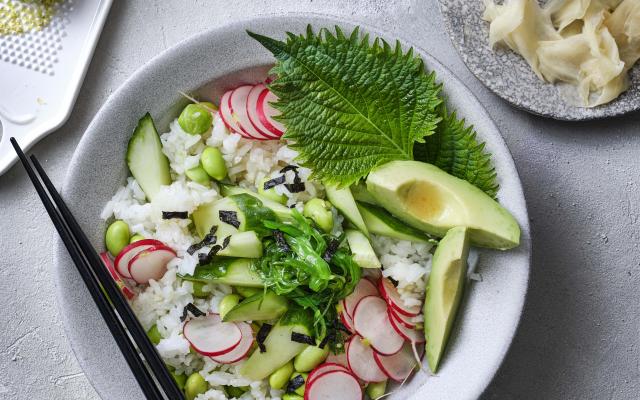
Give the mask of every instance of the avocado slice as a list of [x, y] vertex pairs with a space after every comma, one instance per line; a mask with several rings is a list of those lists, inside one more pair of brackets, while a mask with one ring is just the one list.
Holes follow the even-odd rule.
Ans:
[[442, 238], [449, 229], [458, 226], [467, 226], [471, 243], [478, 246], [499, 249], [509, 249], [519, 245], [520, 237], [520, 229], [516, 220], [508, 211], [481, 190], [468, 182], [453, 176], [430, 164], [416, 161], [392, 161], [373, 170], [367, 178], [367, 189], [380, 205], [404, 222], [418, 229]]
[[357, 202], [357, 206], [366, 226], [370, 233], [402, 240], [406, 240], [414, 242], [430, 243], [435, 241], [427, 236], [419, 230], [405, 224], [395, 218], [384, 209], [375, 205]]
[[268, 290], [265, 292], [260, 292], [242, 301], [226, 313], [223, 319], [224, 322], [251, 321], [263, 321], [276, 319], [280, 317], [287, 311], [288, 307], [287, 299], [274, 293], [273, 291]]
[[361, 181], [358, 183], [350, 186], [350, 190], [354, 198], [358, 202], [362, 202], [374, 205], [378, 205], [375, 199], [367, 190], [366, 185], [364, 181]]
[[327, 197], [334, 207], [340, 211], [344, 217], [369, 238], [369, 233], [361, 215], [358, 209], [354, 198], [348, 186], [345, 188], [340, 188], [330, 185], [325, 185], [325, 189]]
[[464, 288], [467, 269], [467, 260], [469, 252], [469, 230], [464, 227], [456, 227], [449, 230], [439, 244], [433, 256], [431, 272], [427, 283], [424, 310], [424, 329], [426, 341], [426, 355], [430, 369], [435, 373], [438, 367], [448, 340], [457, 312]]

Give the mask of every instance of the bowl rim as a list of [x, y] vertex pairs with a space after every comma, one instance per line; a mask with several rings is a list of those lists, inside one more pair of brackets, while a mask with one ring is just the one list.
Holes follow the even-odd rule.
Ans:
[[[492, 364], [483, 368], [485, 379], [465, 396], [459, 398], [475, 398], [481, 395], [492, 380], [503, 361], [510, 346], [520, 322], [528, 287], [531, 259], [531, 244], [527, 210], [521, 183], [516, 167], [504, 140], [494, 122], [471, 90], [447, 68], [422, 48], [398, 34], [393, 34], [367, 24], [341, 17], [316, 13], [294, 12], [281, 15], [271, 14], [239, 20], [207, 30], [192, 36], [161, 52], [137, 70], [111, 94], [96, 114], [76, 148], [64, 178], [62, 194], [66, 200], [75, 196], [73, 183], [78, 181], [80, 174], [74, 166], [80, 165], [84, 153], [93, 145], [92, 138], [113, 111], [114, 106], [129, 88], [146, 80], [165, 65], [175, 61], [182, 54], [203, 45], [205, 40], [221, 36], [224, 31], [244, 31], [248, 24], [263, 24], [280, 27], [288, 24], [297, 24], [301, 21], [312, 21], [317, 27], [321, 21], [324, 25], [359, 26], [365, 31], [382, 37], [397, 38], [404, 47], [411, 45], [432, 70], [437, 70], [442, 82], [447, 78], [453, 79], [455, 83], [445, 83], [463, 91], [476, 108], [474, 112], [488, 125], [490, 132], [478, 132], [479, 136], [494, 148], [499, 149], [500, 165], [499, 175], [507, 176], [514, 181], [511, 193], [515, 198], [509, 208], [517, 208], [522, 235], [521, 244], [517, 252], [522, 263], [523, 271], [517, 286], [519, 295], [512, 307], [512, 312], [518, 315], [512, 319], [504, 340], [496, 351]], [[95, 368], [92, 364], [93, 358], [87, 356], [87, 352], [82, 345], [82, 335], [77, 334], [67, 309], [69, 305], [64, 281], [66, 264], [68, 260], [65, 248], [56, 236], [55, 258], [56, 302], [61, 315], [65, 332], [75, 356], [90, 382], [100, 396], [107, 397], [107, 390], [97, 381]], [[419, 392], [410, 398], [420, 398]], [[73, 203], [68, 204], [73, 208]]]

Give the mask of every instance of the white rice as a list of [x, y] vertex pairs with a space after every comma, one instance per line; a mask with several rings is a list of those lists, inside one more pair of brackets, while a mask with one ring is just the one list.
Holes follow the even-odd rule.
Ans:
[[[132, 307], [144, 328], [148, 329], [155, 324], [162, 338], [157, 348], [163, 358], [178, 374], [199, 372], [211, 386], [210, 390], [198, 396], [196, 400], [218, 400], [227, 398], [223, 386], [250, 387], [239, 399], [280, 399], [284, 392], [271, 389], [266, 381], [252, 382], [242, 377], [237, 371], [242, 361], [233, 365], [220, 365], [210, 359], [190, 352], [189, 344], [182, 335], [182, 324], [180, 317], [185, 306], [191, 302], [204, 312], [217, 312], [219, 303], [226, 294], [231, 293], [231, 287], [226, 285], [207, 285], [212, 294], [208, 299], [193, 298], [193, 284], [179, 279], [176, 274], [192, 274], [197, 264], [197, 253], [189, 256], [185, 249], [200, 240], [192, 233], [191, 220], [162, 219], [162, 211], [182, 211], [193, 212], [199, 205], [217, 200], [221, 197], [215, 184], [208, 188], [186, 179], [185, 171], [198, 165], [200, 155], [207, 145], [220, 148], [227, 166], [230, 180], [241, 187], [256, 190], [263, 180], [279, 176], [283, 167], [294, 164], [297, 153], [280, 142], [248, 140], [226, 129], [219, 116], [215, 114], [212, 129], [201, 136], [186, 134], [176, 121], [170, 123], [170, 131], [161, 135], [163, 150], [170, 162], [173, 184], [162, 188], [152, 202], [147, 203], [143, 192], [133, 177], [128, 179], [126, 185], [120, 188], [106, 205], [101, 216], [105, 221], [113, 218], [125, 221], [133, 233], [162, 241], [177, 251], [178, 257], [169, 263], [167, 273], [158, 281], [151, 281], [147, 288], [135, 288], [137, 295], [132, 302]], [[384, 269], [383, 274], [399, 282], [398, 289], [406, 305], [411, 306], [423, 303], [425, 284], [431, 265], [431, 244], [414, 243], [374, 235], [373, 244]], [[287, 197], [287, 205], [302, 208], [303, 202], [315, 197], [324, 198], [323, 187], [317, 182], [308, 180], [312, 171], [299, 167], [298, 172], [307, 189], [299, 193], [290, 193], [283, 184], [274, 189]], [[340, 234], [343, 218], [334, 210], [334, 234]], [[286, 183], [293, 183], [294, 173], [289, 171], [285, 175]]]

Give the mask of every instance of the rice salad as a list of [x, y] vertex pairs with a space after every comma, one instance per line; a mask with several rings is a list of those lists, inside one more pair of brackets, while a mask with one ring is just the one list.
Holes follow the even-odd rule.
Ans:
[[[298, 178], [304, 185], [304, 190], [292, 192], [284, 184], [273, 187], [276, 194], [285, 197], [284, 205], [302, 212], [306, 201], [317, 198], [326, 199], [322, 183], [309, 179], [311, 171], [295, 163], [297, 152], [288, 147], [286, 141], [261, 141], [248, 139], [232, 131], [223, 123], [219, 112], [213, 112], [212, 124], [204, 134], [196, 135], [185, 132], [176, 119], [170, 123], [170, 130], [160, 135], [162, 150], [169, 162], [172, 184], [162, 187], [150, 202], [134, 177], [130, 177], [105, 206], [101, 216], [106, 221], [121, 220], [129, 226], [130, 234], [160, 241], [175, 251], [177, 255], [166, 266], [166, 271], [159, 280], [152, 279], [145, 285], [137, 285], [129, 280], [124, 281], [136, 293], [130, 304], [145, 330], [156, 329], [161, 337], [155, 348], [176, 376], [198, 373], [205, 379], [209, 386], [206, 392], [198, 394], [196, 400], [229, 399], [229, 387], [241, 388], [244, 392], [238, 399], [281, 399], [285, 390], [271, 388], [267, 379], [251, 381], [238, 372], [244, 360], [231, 364], [218, 363], [192, 349], [188, 340], [184, 337], [181, 317], [186, 306], [192, 304], [205, 313], [220, 314], [220, 303], [224, 297], [233, 293], [232, 286], [220, 283], [209, 283], [203, 289], [210, 294], [205, 298], [194, 297], [194, 283], [179, 276], [193, 274], [198, 264], [198, 256], [211, 249], [206, 247], [191, 255], [186, 250], [202, 240], [193, 229], [190, 219], [165, 219], [161, 213], [166, 210], [192, 213], [201, 205], [222, 199], [219, 186], [213, 181], [209, 187], [191, 180], [185, 175], [186, 171], [199, 166], [203, 150], [208, 147], [219, 149], [228, 173], [228, 182], [257, 193], [260, 184], [279, 175], [282, 168], [296, 166], [297, 174], [290, 169], [284, 173], [284, 183], [291, 184]], [[409, 308], [423, 305], [427, 277], [431, 266], [433, 244], [402, 240], [371, 234], [371, 241], [382, 266], [382, 275], [394, 280], [404, 305]], [[344, 218], [335, 207], [330, 207], [333, 224], [332, 235], [341, 235]], [[419, 325], [423, 318], [418, 315], [412, 318]]]

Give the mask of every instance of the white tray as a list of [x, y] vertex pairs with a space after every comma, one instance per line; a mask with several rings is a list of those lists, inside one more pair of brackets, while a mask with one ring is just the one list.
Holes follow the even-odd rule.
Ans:
[[9, 142], [10, 137], [15, 137], [23, 149], [27, 149], [40, 139], [60, 126], [68, 119], [111, 5], [113, 0], [65, 0], [49, 24], [42, 30], [19, 35], [0, 36], [0, 122], [2, 126], [0, 137], [0, 174], [4, 173], [17, 160], [16, 155]]

